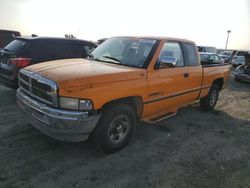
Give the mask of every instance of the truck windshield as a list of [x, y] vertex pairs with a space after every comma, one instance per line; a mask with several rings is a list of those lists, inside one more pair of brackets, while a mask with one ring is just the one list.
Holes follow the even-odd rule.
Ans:
[[119, 64], [129, 66], [136, 67], [140, 67], [140, 68], [144, 67], [145, 62], [151, 51], [153, 47], [156, 43], [156, 40], [152, 39], [132, 38], [128, 38], [124, 37], [126, 38], [111, 38], [106, 41], [99, 46], [99, 47], [94, 50], [90, 56], [91, 59], [98, 61], [109, 63]]

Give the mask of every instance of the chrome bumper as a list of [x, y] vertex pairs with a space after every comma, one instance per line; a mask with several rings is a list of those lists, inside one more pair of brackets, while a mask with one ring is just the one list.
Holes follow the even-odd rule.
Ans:
[[99, 119], [99, 115], [89, 115], [88, 112], [75, 111], [63, 110], [53, 108], [30, 97], [26, 94], [19, 88], [16, 93], [17, 102], [21, 109], [27, 117], [31, 123], [35, 127], [45, 134], [55, 139], [65, 141], [73, 142], [77, 142], [87, 140], [89, 135], [95, 127]]

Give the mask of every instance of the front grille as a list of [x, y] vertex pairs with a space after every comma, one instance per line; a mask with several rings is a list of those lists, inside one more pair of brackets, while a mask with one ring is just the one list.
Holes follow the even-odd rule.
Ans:
[[46, 91], [51, 92], [51, 88], [52, 90], [51, 86], [48, 85], [44, 83], [38, 82], [37, 80], [33, 79], [31, 79], [31, 83], [33, 88], [37, 88], [37, 89]]
[[24, 90], [28, 92], [29, 90], [29, 85], [25, 84], [24, 82], [20, 81], [19, 83], [20, 87], [24, 89]]
[[25, 75], [20, 73], [19, 75], [21, 79], [25, 81], [25, 82], [29, 82], [29, 77]]
[[56, 107], [58, 106], [57, 99], [57, 88], [56, 83], [48, 79], [43, 77], [38, 74], [22, 69], [19, 73], [19, 85], [22, 90], [32, 97], [37, 99], [45, 103]]
[[48, 101], [53, 102], [52, 98], [53, 97], [42, 90], [37, 88], [32, 87], [32, 94], [36, 96], [40, 96], [39, 97]]

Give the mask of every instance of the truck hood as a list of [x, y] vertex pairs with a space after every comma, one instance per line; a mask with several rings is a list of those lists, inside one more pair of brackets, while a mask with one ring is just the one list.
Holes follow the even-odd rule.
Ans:
[[137, 68], [129, 67], [117, 64], [106, 63], [83, 59], [63, 59], [65, 60], [48, 61], [50, 62], [41, 63], [27, 67], [24, 69], [31, 71], [56, 82], [61, 89], [66, 88], [78, 87], [78, 86], [99, 84], [111, 82], [123, 81], [128, 80], [142, 79], [146, 77], [146, 70], [141, 68]]

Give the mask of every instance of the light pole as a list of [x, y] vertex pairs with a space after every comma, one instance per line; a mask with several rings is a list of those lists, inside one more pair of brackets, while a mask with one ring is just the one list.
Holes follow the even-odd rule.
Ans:
[[228, 43], [230, 32], [231, 34], [231, 30], [227, 30], [227, 34], [228, 33], [225, 47], [225, 51], [227, 48]]

